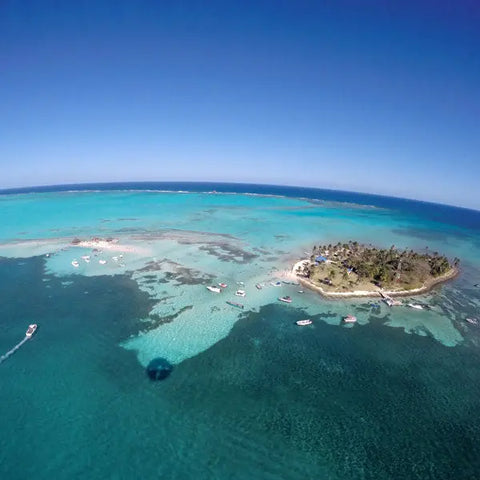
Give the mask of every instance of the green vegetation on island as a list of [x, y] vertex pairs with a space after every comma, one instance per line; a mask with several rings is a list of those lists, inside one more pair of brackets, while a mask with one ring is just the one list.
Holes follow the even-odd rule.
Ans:
[[425, 290], [436, 284], [455, 276], [458, 270], [459, 259], [455, 258], [452, 263], [444, 256], [436, 252], [429, 252], [428, 246], [422, 254], [411, 250], [401, 250], [393, 246], [387, 249], [377, 248], [371, 245], [363, 245], [353, 241], [346, 243], [340, 243], [313, 247], [310, 259], [297, 263], [294, 273], [306, 279], [309, 283], [321, 288], [325, 293], [343, 292], [345, 293], [362, 291], [363, 292], [383, 290], [393, 292], [403, 292], [419, 289]]

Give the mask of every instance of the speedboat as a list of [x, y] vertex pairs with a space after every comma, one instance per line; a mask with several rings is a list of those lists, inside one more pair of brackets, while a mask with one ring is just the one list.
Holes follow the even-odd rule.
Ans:
[[309, 325], [313, 323], [312, 320], [308, 319], [306, 319], [302, 320], [296, 321], [296, 324], [299, 326], [304, 326]]
[[222, 288], [226, 288], [227, 286], [227, 284], [222, 282], [223, 283], [219, 283], [219, 286]]
[[221, 291], [221, 289], [219, 287], [215, 286], [207, 286], [206, 288], [210, 291], [216, 293], [220, 293]]
[[30, 324], [26, 332], [26, 336], [30, 338], [33, 335], [37, 328], [37, 324]]
[[421, 305], [409, 303], [406, 305], [408, 306], [415, 309], [422, 310], [423, 310], [423, 307]]
[[76, 260], [74, 260], [70, 263], [76, 268], [80, 267], [79, 266], [79, 262]]
[[237, 290], [235, 294], [237, 296], [244, 297], [246, 296], [246, 292], [243, 290]]
[[289, 296], [285, 296], [283, 297], [279, 297], [278, 300], [286, 303], [291, 303], [292, 301], [291, 297]]
[[478, 325], [479, 323], [479, 321], [475, 318], [466, 318], [466, 321], [471, 324], [474, 325]]
[[357, 320], [358, 319], [354, 316], [352, 315], [348, 315], [342, 319], [346, 323], [355, 323]]
[[244, 309], [244, 305], [243, 304], [232, 301], [227, 301], [226, 303], [229, 305], [242, 309]]

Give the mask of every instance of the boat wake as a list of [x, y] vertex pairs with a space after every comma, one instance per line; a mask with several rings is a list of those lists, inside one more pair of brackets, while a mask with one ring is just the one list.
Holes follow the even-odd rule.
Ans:
[[14, 354], [23, 344], [29, 340], [29, 337], [25, 336], [21, 341], [10, 350], [2, 356], [0, 358], [0, 364], [4, 362], [7, 358]]

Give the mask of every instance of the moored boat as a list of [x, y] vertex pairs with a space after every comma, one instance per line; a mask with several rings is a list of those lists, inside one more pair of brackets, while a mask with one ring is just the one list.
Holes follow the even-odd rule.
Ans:
[[232, 301], [227, 301], [226, 303], [229, 305], [242, 309], [244, 309], [244, 305], [240, 303]]
[[246, 292], [243, 290], [237, 290], [235, 294], [237, 296], [244, 297], [246, 296]]
[[102, 259], [100, 261], [99, 259], [99, 264], [103, 265], [107, 263], [107, 261]]
[[88, 255], [83, 255], [81, 258], [87, 263], [91, 262], [90, 261], [90, 256]]
[[308, 319], [306, 319], [302, 320], [296, 321], [296, 324], [299, 326], [304, 326], [309, 325], [313, 323], [312, 320]]
[[259, 283], [257, 283], [256, 286], [257, 289], [260, 290], [263, 288], [261, 284]]
[[389, 298], [384, 298], [383, 300], [389, 307], [402, 305], [402, 302], [397, 300], [391, 299], [393, 298], [387, 297]]
[[30, 338], [33, 335], [37, 328], [37, 324], [30, 324], [26, 332], [26, 336]]
[[76, 268], [80, 267], [79, 266], [79, 262], [77, 260], [73, 260], [71, 263], [73, 267], [74, 266]]
[[291, 303], [292, 301], [291, 297], [289, 296], [285, 296], [283, 297], [279, 297], [278, 300], [286, 303]]
[[215, 286], [207, 286], [206, 288], [210, 291], [216, 293], [220, 293], [221, 291], [221, 289], [219, 287]]
[[222, 288], [226, 288], [227, 286], [227, 284], [222, 282], [218, 284], [220, 285], [219, 286]]
[[411, 308], [417, 309], [419, 310], [423, 310], [423, 307], [421, 305], [409, 303], [406, 305], [409, 306]]
[[478, 319], [474, 318], [466, 318], [466, 321], [471, 324], [474, 325], [478, 325], [479, 323]]
[[358, 319], [354, 316], [352, 315], [348, 315], [342, 319], [346, 323], [355, 323], [357, 320]]
[[279, 281], [275, 282], [271, 282], [271, 285], [277, 287], [279, 287], [283, 284]]

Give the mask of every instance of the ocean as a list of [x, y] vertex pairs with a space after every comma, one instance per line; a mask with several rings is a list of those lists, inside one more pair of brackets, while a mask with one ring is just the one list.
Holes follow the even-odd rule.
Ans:
[[[193, 479], [475, 479], [480, 477], [480, 328], [465, 321], [480, 314], [480, 211], [394, 198], [307, 188], [254, 185], [172, 182], [72, 185], [3, 191], [0, 195], [0, 356], [23, 341], [28, 324], [38, 323], [36, 334], [0, 363], [0, 479], [122, 479], [137, 478]], [[405, 306], [390, 308], [374, 299], [329, 300], [286, 281], [285, 273], [315, 245], [352, 240], [388, 247], [428, 249], [460, 258], [461, 276], [414, 300], [428, 307], [418, 311]], [[356, 325], [343, 326], [341, 318], [348, 313], [358, 316]], [[229, 285], [219, 294], [207, 291], [206, 287], [223, 282]], [[297, 328], [295, 321], [311, 317], [313, 325]], [[288, 306], [277, 299], [288, 294], [294, 299]], [[244, 303], [244, 310], [227, 305], [228, 300]], [[237, 288], [247, 291], [244, 299], [234, 295]]]

